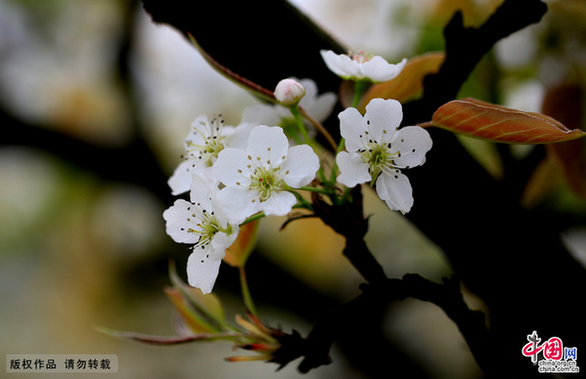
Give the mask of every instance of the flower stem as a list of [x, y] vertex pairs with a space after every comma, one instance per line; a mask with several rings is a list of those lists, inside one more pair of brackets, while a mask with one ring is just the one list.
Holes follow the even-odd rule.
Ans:
[[304, 125], [303, 126], [303, 122], [298, 105], [299, 104], [294, 104], [290, 106], [290, 110], [294, 117], [301, 133], [304, 139], [307, 144], [310, 144], [310, 140]]
[[299, 110], [302, 116], [306, 118], [326, 139], [330, 145], [333, 151], [335, 151], [337, 147], [337, 145], [335, 141], [331, 135], [323, 125], [309, 114], [307, 112], [304, 108], [300, 107]]
[[294, 208], [303, 208], [308, 210], [312, 212], [314, 211], [312, 206], [310, 202], [303, 198], [298, 192], [294, 191], [289, 191], [295, 195], [298, 201], [297, 207]]
[[257, 316], [256, 309], [252, 300], [246, 277], [245, 266], [241, 265], [239, 267], [240, 281], [242, 294], [244, 303], [248, 311], [253, 315]]
[[258, 361], [268, 361], [273, 357], [269, 355], [250, 355], [248, 356], [239, 356], [223, 358], [227, 361], [232, 362]]
[[311, 187], [307, 186], [304, 186], [297, 189], [301, 190], [318, 193], [322, 194], [331, 195], [332, 193], [333, 192], [329, 190], [324, 188]]
[[356, 108], [358, 105], [366, 89], [366, 85], [370, 82], [366, 80], [360, 80], [355, 82], [354, 91], [354, 96], [353, 101], [351, 107], [352, 107]]
[[422, 127], [422, 128], [435, 126], [434, 122], [432, 121], [426, 121], [428, 122], [423, 122], [416, 125], [421, 127]]
[[239, 225], [242, 226], [246, 224], [260, 219], [265, 217], [266, 215], [263, 213], [265, 212], [260, 212], [256, 214], [252, 216], [251, 216], [245, 220]]
[[[334, 185], [338, 172], [338, 168], [337, 161], [335, 158], [334, 161], [331, 173], [330, 178], [329, 184]], [[337, 148], [335, 153], [337, 158], [337, 156], [340, 152], [344, 150], [345, 146], [345, 138], [341, 137]]]

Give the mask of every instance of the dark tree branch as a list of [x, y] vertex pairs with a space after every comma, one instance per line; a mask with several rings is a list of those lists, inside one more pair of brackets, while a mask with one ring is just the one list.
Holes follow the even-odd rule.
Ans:
[[457, 12], [445, 28], [444, 33], [446, 44], [446, 57], [442, 66], [437, 74], [427, 76], [424, 81], [424, 97], [420, 100], [406, 105], [404, 111], [404, 124], [415, 124], [431, 120], [431, 114], [440, 106], [456, 98], [461, 87], [482, 58], [501, 39], [540, 20], [547, 10], [547, 5], [539, 0], [506, 0], [488, 19], [485, 23], [478, 28], [465, 28], [463, 24], [463, 17], [461, 12]]
[[544, 147], [540, 145], [535, 146], [527, 156], [517, 160], [513, 155], [508, 145], [502, 144], [495, 144], [501, 158], [503, 169], [503, 175], [502, 184], [504, 191], [514, 203], [518, 203], [521, 199], [529, 181], [538, 165], [542, 162], [546, 156]]
[[133, 88], [132, 78], [129, 74], [130, 46], [135, 30], [135, 22], [136, 18], [134, 14], [136, 1], [132, 0], [124, 10], [124, 16], [126, 20], [116, 51], [118, 66], [117, 74], [120, 78], [121, 90], [128, 101], [126, 105], [130, 108], [130, 127], [133, 133], [127, 143], [114, 146], [102, 146], [98, 144], [93, 144], [54, 130], [50, 125], [36, 124], [28, 124], [17, 118], [4, 108], [0, 107], [0, 123], [5, 131], [0, 141], [0, 146], [28, 146], [46, 151], [74, 166], [94, 173], [106, 180], [138, 184], [147, 188], [167, 204], [171, 204], [174, 200], [167, 184], [168, 174], [164, 171], [142, 133], [138, 113], [137, 98]]
[[382, 267], [373, 256], [366, 245], [364, 238], [368, 230], [368, 219], [364, 218], [361, 187], [357, 186], [352, 191], [352, 202], [339, 205], [331, 205], [322, 200], [316, 193], [313, 198], [315, 213], [316, 216], [321, 218], [323, 222], [339, 234], [345, 237], [346, 243], [343, 253], [366, 280], [370, 283], [375, 284], [386, 280], [387, 278]]
[[1, 146], [24, 146], [36, 148], [50, 153], [75, 167], [90, 171], [98, 175], [103, 179], [117, 182], [134, 183], [149, 189], [167, 204], [171, 204], [173, 200], [170, 190], [167, 184], [167, 175], [162, 169], [151, 149], [144, 140], [137, 136], [128, 143], [119, 147], [106, 148], [88, 143], [67, 135], [52, 130], [47, 127], [38, 125], [32, 126], [23, 123], [9, 114], [0, 109], [0, 121], [5, 129], [11, 131], [2, 137]]
[[485, 316], [483, 312], [470, 310], [464, 301], [460, 291], [459, 282], [455, 277], [443, 279], [443, 284], [434, 283], [425, 279], [418, 275], [408, 274], [403, 277], [404, 286], [408, 288], [406, 296], [435, 304], [441, 308], [446, 314], [458, 327], [462, 335], [466, 341], [476, 361], [485, 374], [489, 375], [499, 373], [499, 377], [504, 378], [506, 374], [499, 372], [499, 366], [492, 357], [492, 348], [485, 322]]
[[[455, 322], [469, 346], [473, 355], [481, 368], [486, 374], [497, 373], [499, 368], [492, 356], [484, 314], [478, 311], [471, 311], [463, 300], [457, 279], [444, 279], [444, 284], [438, 284], [427, 280], [416, 274], [409, 274], [400, 279], [388, 279], [375, 285], [362, 285], [363, 293], [351, 301], [334, 307], [327, 313], [319, 319], [306, 339], [301, 338], [299, 334], [292, 335], [287, 341], [283, 340], [282, 352], [277, 352], [277, 357], [274, 361], [282, 366], [294, 359], [303, 356], [299, 369], [303, 373], [330, 362], [329, 353], [330, 347], [339, 336], [340, 330], [345, 330], [349, 324], [362, 322], [353, 317], [365, 310], [372, 308], [373, 304], [381, 306], [408, 298], [413, 298], [432, 303], [438, 306]], [[508, 375], [501, 372], [501, 377]]]
[[[573, 293], [560, 291], [558, 286], [540, 286], [539, 291], [532, 291], [527, 281], [533, 278], [538, 282], [562, 283], [570, 288], [584, 288], [586, 284], [586, 270], [572, 258], [559, 239], [558, 229], [551, 219], [522, 208], [509, 192], [510, 188], [497, 182], [473, 161], [452, 134], [438, 130], [430, 130], [434, 144], [425, 165], [416, 169], [410, 177], [414, 189], [415, 205], [407, 217], [424, 233], [444, 251], [454, 270], [472, 291], [481, 296], [491, 309], [491, 341], [500, 343], [501, 359], [518, 375], [537, 374], [519, 352], [519, 346], [533, 330], [563, 336], [570, 344], [586, 337], [586, 329], [583, 324], [575, 326], [563, 321], [568, 315], [580, 319], [585, 317], [584, 311], [573, 299]], [[425, 79], [423, 99], [404, 106], [405, 124], [429, 120], [436, 108], [453, 98], [478, 61], [498, 39], [539, 20], [547, 7], [537, 0], [507, 1], [478, 29], [467, 29], [462, 26], [461, 16], [456, 15], [446, 29], [446, 61], [438, 73]], [[544, 298], [555, 298], [560, 307], [555, 309], [539, 306]], [[524, 314], [528, 317], [514, 317]]]
[[321, 91], [338, 89], [339, 80], [329, 72], [321, 60], [319, 49], [330, 49], [340, 52], [346, 52], [344, 48], [286, 0], [233, 1], [227, 2], [216, 1], [150, 0], [143, 0], [144, 8], [152, 17], [155, 22], [170, 24], [183, 33], [188, 33], [193, 35], [203, 50], [221, 64], [241, 76], [272, 90], [280, 80], [290, 76], [296, 76], [300, 78], [319, 77], [323, 79], [320, 84]]

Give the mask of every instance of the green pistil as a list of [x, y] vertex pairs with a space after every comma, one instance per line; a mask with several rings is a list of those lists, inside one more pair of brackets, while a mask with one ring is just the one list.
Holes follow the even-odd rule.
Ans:
[[369, 172], [371, 176], [371, 186], [375, 181], [379, 175], [384, 167], [393, 168], [393, 156], [397, 154], [391, 154], [387, 146], [376, 143], [370, 143], [367, 149], [360, 152], [361, 157], [364, 163], [369, 164]]
[[191, 151], [195, 150], [198, 152], [194, 154], [190, 154], [187, 156], [195, 156], [199, 159], [204, 161], [207, 167], [211, 167], [213, 163], [212, 160], [213, 158], [218, 156], [218, 155], [225, 147], [222, 142], [221, 143], [222, 138], [216, 137], [208, 137], [208, 139], [204, 145], [197, 145], [190, 141], [188, 143], [189, 147], [193, 149]]
[[250, 188], [252, 190], [256, 190], [259, 194], [259, 198], [261, 202], [266, 201], [271, 195], [275, 191], [281, 190], [283, 185], [283, 180], [279, 176], [280, 168], [271, 168], [259, 167], [255, 169], [254, 175], [251, 181]]
[[228, 234], [232, 234], [232, 227], [228, 224], [226, 228], [222, 227], [218, 219], [212, 214], [204, 213], [201, 222], [197, 224], [199, 230], [194, 229], [192, 228], [188, 229], [188, 232], [198, 234], [200, 238], [196, 244], [195, 243], [195, 248], [200, 247], [204, 247], [210, 243], [218, 232], [222, 232]]

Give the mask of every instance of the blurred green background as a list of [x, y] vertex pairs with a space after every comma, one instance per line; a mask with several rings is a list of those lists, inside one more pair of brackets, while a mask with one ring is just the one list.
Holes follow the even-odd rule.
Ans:
[[[95, 326], [159, 335], [173, 335], [172, 306], [163, 293], [169, 257], [174, 259], [182, 276], [189, 250], [177, 245], [166, 235], [162, 213], [170, 201], [151, 188], [124, 180], [111, 180], [72, 159], [61, 159], [62, 146], [35, 147], [3, 141], [14, 127], [39, 127], [104, 151], [121, 149], [137, 139], [144, 141], [167, 177], [180, 161], [183, 140], [197, 115], [221, 113], [229, 125], [238, 125], [243, 108], [258, 101], [208, 67], [195, 49], [173, 28], [154, 25], [137, 1], [109, 0], [0, 0], [0, 111], [13, 121], [1, 125], [0, 151], [0, 353], [5, 354], [117, 354], [119, 371], [112, 378], [217, 378], [300, 377], [292, 364], [275, 374], [276, 365], [256, 362], [227, 364], [222, 358], [237, 354], [227, 342], [155, 347], [113, 338], [96, 331]], [[354, 297], [361, 279], [341, 254], [345, 242], [317, 220], [296, 221], [280, 232], [283, 217], [262, 220], [260, 241], [249, 265], [259, 264], [249, 282], [263, 320], [288, 332], [294, 327], [305, 336], [323, 309], [309, 308], [296, 313], [281, 304], [302, 303], [306, 292], [334, 303]], [[568, 83], [583, 89], [585, 7], [578, 1], [562, 1], [553, 6], [545, 21], [501, 42], [470, 79], [462, 94], [527, 110], [539, 111], [547, 89]], [[468, 25], [480, 24], [500, 1], [380, 0], [296, 0], [297, 5], [352, 50], [362, 49], [393, 60], [443, 48], [441, 29], [456, 7], [463, 7]], [[384, 332], [432, 378], [474, 378], [481, 375], [456, 327], [438, 308], [426, 303], [407, 301], [393, 306]], [[437, 282], [452, 272], [438, 249], [397, 213], [393, 213], [367, 190], [366, 214], [372, 215], [367, 242], [391, 278], [413, 271]], [[560, 175], [537, 183], [525, 199], [529, 207], [544, 203], [571, 206], [584, 203], [570, 193]], [[226, 305], [228, 316], [243, 312], [235, 270], [223, 264], [215, 291]], [[332, 364], [310, 372], [305, 378], [362, 377], [334, 346]], [[463, 140], [496, 178], [502, 169], [494, 145], [472, 140]], [[267, 291], [279, 270], [305, 290], [272, 301]], [[573, 229], [564, 236], [576, 254], [584, 251], [584, 229]], [[131, 175], [154, 175], [139, 163], [127, 169]], [[92, 160], [92, 148], [77, 153], [82, 161]], [[466, 293], [471, 308], [483, 307], [479, 300]], [[222, 16], [217, 14], [218, 24], [217, 33], [222, 31]]]

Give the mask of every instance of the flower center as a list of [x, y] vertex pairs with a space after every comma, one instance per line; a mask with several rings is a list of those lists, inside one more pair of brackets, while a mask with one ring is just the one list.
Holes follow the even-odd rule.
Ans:
[[370, 61], [372, 59], [373, 55], [369, 54], [362, 50], [360, 50], [355, 54], [349, 53], [350, 58], [360, 64]]
[[213, 159], [217, 157], [220, 151], [222, 151], [225, 147], [223, 143], [225, 136], [223, 136], [221, 132], [224, 121], [219, 114], [218, 118], [214, 117], [209, 124], [205, 122], [200, 122], [199, 126], [194, 126], [194, 133], [200, 135], [203, 142], [196, 143], [191, 140], [187, 140], [187, 152], [186, 156], [201, 160], [206, 167], [211, 167], [213, 163]]
[[390, 174], [391, 169], [396, 171], [399, 167], [395, 164], [394, 157], [401, 157], [401, 152], [399, 151], [391, 154], [391, 148], [392, 146], [390, 141], [392, 136], [386, 129], [382, 129], [382, 134], [377, 137], [372, 133], [370, 120], [366, 119], [366, 129], [358, 136], [363, 147], [355, 152], [360, 155], [363, 162], [369, 166], [368, 171], [371, 176], [371, 186], [380, 174], [380, 173], [386, 170]]
[[392, 170], [396, 168], [394, 164], [393, 158], [401, 153], [390, 153], [390, 144], [380, 144], [376, 142], [369, 142], [365, 147], [365, 149], [359, 150], [358, 153], [360, 155], [363, 162], [369, 165], [368, 171], [371, 176], [371, 183], [373, 183], [383, 170]]
[[258, 192], [260, 201], [262, 202], [268, 199], [274, 191], [280, 191], [282, 188], [284, 183], [280, 176], [280, 167], [275, 168], [271, 167], [261, 167], [263, 166], [255, 168], [251, 176], [251, 180], [249, 189]]
[[[203, 249], [210, 244], [213, 239], [218, 232], [222, 232], [230, 235], [233, 229], [229, 223], [226, 228], [222, 227], [221, 223], [214, 214], [214, 212], [209, 212], [199, 204], [195, 205], [201, 209], [198, 216], [195, 212], [186, 220], [192, 223], [195, 227], [188, 228], [186, 232], [195, 234], [199, 236], [199, 241], [195, 244], [194, 249], [200, 247]], [[188, 210], [192, 210], [189, 207]]]

